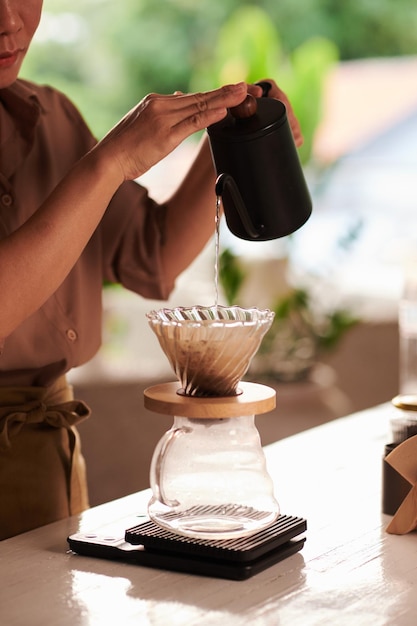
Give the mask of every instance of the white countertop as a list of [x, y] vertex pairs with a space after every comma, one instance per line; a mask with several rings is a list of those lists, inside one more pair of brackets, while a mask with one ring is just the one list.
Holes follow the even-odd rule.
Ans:
[[145, 512], [149, 493], [145, 491], [92, 509], [82, 515], [47, 526], [0, 543], [0, 620], [5, 626], [48, 625], [71, 626], [111, 624], [169, 625], [286, 626], [415, 625], [417, 612], [417, 534], [413, 533], [403, 536], [388, 535], [384, 529], [390, 518], [381, 514], [381, 460], [389, 435], [388, 421], [391, 411], [387, 404], [318, 427], [270, 445], [266, 450], [268, 465], [283, 513], [307, 518], [307, 540], [303, 550], [246, 581], [232, 581], [175, 573], [76, 555], [68, 552], [66, 538], [71, 533], [93, 529], [99, 525], [132, 515], [132, 523]]

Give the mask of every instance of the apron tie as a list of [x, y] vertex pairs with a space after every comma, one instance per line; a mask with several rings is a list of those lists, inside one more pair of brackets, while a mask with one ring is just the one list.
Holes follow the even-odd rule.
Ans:
[[11, 447], [13, 437], [17, 435], [21, 429], [26, 424], [31, 425], [44, 423], [55, 428], [67, 428], [71, 440], [72, 431], [71, 427], [88, 418], [91, 412], [88, 406], [84, 402], [74, 400], [58, 404], [49, 406], [43, 402], [34, 401], [30, 401], [25, 404], [17, 406], [0, 406], [0, 453]]
[[[0, 520], [0, 539], [81, 511], [88, 507], [88, 500], [84, 460], [81, 453], [76, 425], [90, 416], [91, 410], [83, 401], [74, 400], [72, 388], [63, 375], [49, 387], [0, 387], [0, 497], [9, 513]], [[61, 484], [58, 477], [61, 472], [62, 478]]]

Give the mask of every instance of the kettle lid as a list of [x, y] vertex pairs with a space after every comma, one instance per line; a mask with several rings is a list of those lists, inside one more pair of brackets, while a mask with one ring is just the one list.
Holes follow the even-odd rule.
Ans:
[[225, 118], [207, 128], [208, 135], [216, 140], [239, 141], [252, 140], [275, 131], [286, 122], [286, 107], [281, 101], [271, 98], [257, 98], [257, 109], [255, 113], [249, 117], [241, 118], [235, 118], [229, 110]]

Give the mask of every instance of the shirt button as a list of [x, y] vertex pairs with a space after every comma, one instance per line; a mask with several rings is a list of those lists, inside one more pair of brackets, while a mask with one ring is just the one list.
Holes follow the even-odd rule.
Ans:
[[9, 194], [6, 193], [1, 195], [1, 201], [3, 205], [7, 207], [11, 206], [13, 202], [13, 197]]
[[67, 339], [72, 342], [74, 342], [78, 337], [77, 332], [73, 329], [71, 328], [66, 331], [66, 333]]

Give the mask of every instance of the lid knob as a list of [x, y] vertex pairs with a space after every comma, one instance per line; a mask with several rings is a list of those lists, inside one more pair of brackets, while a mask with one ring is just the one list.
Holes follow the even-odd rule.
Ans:
[[256, 113], [257, 109], [257, 102], [255, 97], [247, 93], [246, 99], [238, 105], [229, 109], [231, 114], [237, 119], [243, 119], [248, 118], [252, 116]]

